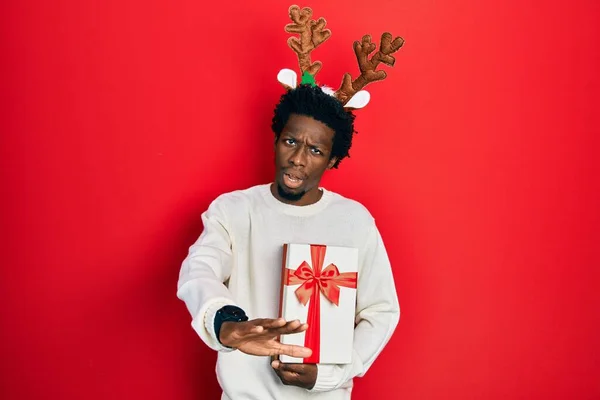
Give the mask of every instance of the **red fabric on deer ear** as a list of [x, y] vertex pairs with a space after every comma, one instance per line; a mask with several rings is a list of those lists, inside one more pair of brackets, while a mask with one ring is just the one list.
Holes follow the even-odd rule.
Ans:
[[326, 20], [322, 17], [315, 21], [311, 19], [312, 15], [312, 9], [308, 7], [301, 9], [298, 6], [294, 5], [289, 8], [289, 15], [293, 23], [285, 25], [285, 30], [289, 33], [299, 33], [300, 37], [290, 37], [288, 40], [288, 46], [297, 54], [301, 73], [307, 72], [313, 76], [317, 74], [323, 65], [320, 61], [311, 62], [311, 52], [331, 36], [331, 31], [328, 29], [324, 29], [326, 25]]

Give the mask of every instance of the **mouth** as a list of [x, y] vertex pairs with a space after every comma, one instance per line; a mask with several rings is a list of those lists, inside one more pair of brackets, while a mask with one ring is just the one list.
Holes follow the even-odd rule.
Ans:
[[295, 189], [301, 186], [304, 180], [303, 178], [295, 174], [291, 173], [284, 173], [283, 176], [283, 183], [288, 187], [292, 189]]

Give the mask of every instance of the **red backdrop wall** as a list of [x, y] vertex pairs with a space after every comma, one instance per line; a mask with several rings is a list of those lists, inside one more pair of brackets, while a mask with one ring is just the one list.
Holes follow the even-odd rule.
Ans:
[[[1, 162], [0, 395], [3, 399], [217, 399], [219, 391], [214, 374], [215, 357], [192, 331], [186, 309], [175, 295], [177, 274], [188, 247], [201, 232], [200, 213], [222, 192], [269, 181], [272, 173], [271, 109], [283, 91], [275, 79], [279, 68], [297, 68], [293, 53], [286, 46], [287, 3], [281, 1], [241, 2], [63, 1], [3, 2], [0, 7], [1, 55]], [[600, 263], [598, 151], [600, 43], [600, 2], [593, 0], [556, 1], [514, 0], [491, 2], [468, 0], [406, 1], [361, 5], [332, 0], [311, 2], [317, 16], [325, 16], [334, 35], [313, 54], [325, 64], [318, 76], [322, 84], [337, 86], [344, 71], [357, 71], [351, 44], [367, 32], [377, 37], [386, 29], [407, 40], [385, 82], [369, 86], [373, 102], [358, 114], [357, 136], [349, 159], [325, 178], [324, 186], [365, 203], [378, 220], [392, 260], [403, 315], [393, 339], [365, 378], [357, 381], [355, 398], [414, 399], [600, 399], [599, 297]]]

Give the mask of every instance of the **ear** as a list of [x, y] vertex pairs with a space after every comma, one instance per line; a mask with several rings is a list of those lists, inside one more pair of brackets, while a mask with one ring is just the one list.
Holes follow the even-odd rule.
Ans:
[[359, 109], [364, 107], [369, 103], [370, 99], [370, 93], [364, 90], [361, 90], [354, 95], [344, 106], [346, 108], [355, 109]]
[[297, 75], [295, 71], [288, 69], [284, 69], [280, 70], [277, 76], [278, 81], [288, 90], [296, 88], [297, 84]]
[[335, 156], [331, 158], [328, 164], [327, 169], [331, 169], [336, 162], [337, 162], [338, 158], [339, 157]]

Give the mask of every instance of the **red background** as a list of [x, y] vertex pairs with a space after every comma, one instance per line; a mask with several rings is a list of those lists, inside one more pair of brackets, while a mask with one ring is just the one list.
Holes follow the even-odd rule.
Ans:
[[[283, 91], [275, 79], [279, 68], [297, 68], [284, 31], [289, 3], [277, 1], [202, 4], [198, 1], [4, 1], [0, 7], [1, 53], [1, 162], [0, 397], [4, 399], [218, 399], [214, 357], [192, 330], [185, 306], [175, 296], [177, 276], [188, 247], [201, 232], [200, 214], [219, 193], [270, 181], [272, 172], [271, 110]], [[600, 252], [598, 167], [600, 39], [600, 3], [595, 0], [554, 1], [508, 0], [493, 2], [467, 0], [381, 2], [358, 5], [332, 0], [312, 2], [316, 16], [326, 16], [333, 37], [312, 58], [324, 61], [319, 83], [337, 86], [344, 71], [358, 71], [350, 44], [367, 32], [378, 37], [385, 28], [407, 40], [385, 82], [369, 86], [373, 101], [358, 114], [356, 139], [349, 159], [324, 179], [325, 186], [364, 203], [377, 218], [392, 261], [402, 308], [402, 318], [393, 339], [365, 378], [358, 380], [354, 398], [409, 399], [600, 399], [599, 281]]]

